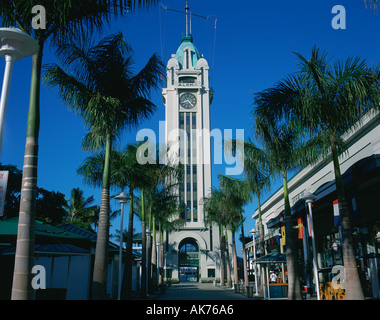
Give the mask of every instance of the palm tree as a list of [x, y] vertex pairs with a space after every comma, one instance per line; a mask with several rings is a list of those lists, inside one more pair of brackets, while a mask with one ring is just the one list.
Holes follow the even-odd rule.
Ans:
[[[244, 146], [243, 158], [242, 161], [244, 164], [244, 175], [242, 181], [246, 183], [240, 187], [249, 188], [249, 190], [256, 196], [257, 202], [258, 218], [259, 244], [260, 247], [263, 253], [265, 249], [264, 242], [264, 230], [262, 222], [261, 208], [261, 204], [260, 200], [262, 192], [270, 187], [270, 179], [271, 175], [270, 168], [266, 162], [267, 160], [261, 149], [258, 148], [249, 138], [247, 141], [243, 141], [239, 144]], [[232, 140], [232, 143], [226, 145], [227, 152], [231, 153], [235, 152], [237, 155], [236, 149], [239, 145], [236, 140]], [[242, 236], [243, 248], [245, 248], [245, 242], [244, 231], [242, 227]], [[248, 279], [248, 274], [245, 278], [245, 286], [249, 286]], [[261, 292], [263, 283], [261, 281], [260, 286]], [[240, 191], [241, 193], [246, 191]]]
[[[286, 245], [286, 251], [288, 275], [288, 299], [301, 299], [301, 288], [297, 263], [297, 252], [295, 235], [293, 229], [287, 182], [288, 180], [288, 173], [292, 170], [299, 168], [310, 162], [309, 157], [313, 154], [310, 150], [313, 150], [306, 142], [303, 138], [303, 130], [299, 127], [291, 127], [285, 122], [276, 121], [265, 113], [264, 115], [261, 108], [253, 108], [253, 114], [255, 117], [255, 129], [257, 136], [262, 140], [263, 148], [260, 158], [265, 159], [266, 165], [270, 168], [270, 172], [274, 175], [278, 174], [282, 177], [283, 186], [285, 213]], [[259, 106], [262, 102], [257, 98], [254, 103]], [[305, 151], [309, 150], [309, 154]], [[256, 152], [260, 151], [257, 148]]]
[[[182, 173], [181, 167], [176, 167], [169, 164], [146, 164], [142, 166], [142, 175], [140, 179], [139, 187], [144, 200], [144, 215], [142, 218], [142, 223], [143, 237], [146, 237], [146, 225], [153, 231], [152, 244], [148, 244], [151, 249], [149, 251], [150, 258], [149, 263], [149, 268], [154, 270], [157, 259], [157, 255], [161, 254], [159, 261], [163, 262], [163, 232], [173, 230], [173, 228], [183, 225], [183, 219], [176, 219], [174, 216], [179, 212], [178, 199], [174, 189], [178, 184], [178, 180]], [[161, 246], [161, 253], [155, 251], [156, 232], [156, 227], [158, 227]], [[146, 275], [142, 284], [142, 297], [146, 297]], [[142, 254], [146, 256], [146, 243], [144, 238], [142, 249]], [[146, 261], [143, 261], [142, 275], [146, 273]], [[159, 270], [159, 279], [162, 285], [162, 270]], [[151, 273], [149, 270], [149, 281], [148, 286], [151, 289]], [[159, 154], [159, 150], [157, 150], [157, 157]]]
[[367, 9], [367, 1], [371, 10], [372, 8], [377, 14], [378, 10], [379, 0], [363, 0], [365, 4], [365, 5]]
[[93, 299], [103, 299], [105, 295], [107, 266], [107, 252], [109, 236], [109, 197], [111, 166], [111, 155], [112, 145], [122, 130], [127, 126], [136, 125], [155, 111], [156, 107], [149, 99], [150, 90], [156, 88], [160, 81], [159, 76], [162, 72], [163, 65], [156, 54], [152, 55], [147, 64], [138, 74], [133, 75], [131, 71], [132, 63], [132, 54], [130, 46], [126, 43], [121, 32], [102, 39], [98, 45], [91, 47], [90, 39], [82, 38], [76, 43], [63, 43], [59, 49], [58, 55], [63, 64], [72, 73], [67, 73], [56, 64], [48, 66], [45, 78], [50, 86], [59, 85], [59, 96], [69, 107], [80, 115], [91, 131], [86, 135], [83, 141], [84, 148], [96, 152], [104, 147], [105, 153], [104, 171], [102, 177], [102, 191], [93, 281]]
[[341, 136], [351, 129], [359, 126], [362, 122], [363, 116], [374, 108], [379, 109], [379, 86], [380, 72], [379, 68], [368, 68], [364, 60], [358, 58], [348, 58], [345, 62], [338, 61], [331, 67], [327, 62], [327, 53], [321, 53], [318, 48], [314, 46], [310, 60], [297, 53], [300, 68], [298, 73], [289, 76], [284, 80], [277, 83], [273, 88], [263, 91], [257, 95], [257, 100], [261, 102], [261, 112], [271, 113], [270, 118], [281, 119], [286, 119], [293, 125], [300, 122], [308, 131], [308, 135], [319, 141], [318, 151], [321, 157], [314, 157], [314, 160], [322, 158], [332, 158], [334, 169], [335, 181], [339, 205], [340, 220], [342, 228], [343, 259], [345, 270], [346, 299], [363, 299], [364, 295], [360, 282], [355, 258], [350, 217], [348, 212], [346, 198], [340, 169], [339, 158], [346, 146]]
[[91, 212], [95, 210], [96, 210], [96, 206], [89, 206], [94, 202], [94, 198], [95, 197], [91, 196], [87, 198], [84, 198], [83, 194], [83, 190], [79, 188], [73, 188], [71, 191], [71, 198], [69, 199], [64, 207], [71, 222], [75, 219], [82, 216], [86, 216]]
[[257, 202], [258, 218], [259, 223], [258, 227], [260, 242], [261, 249], [264, 250], [264, 230], [262, 222], [261, 207], [261, 200], [260, 200], [262, 192], [270, 187], [270, 178], [271, 176], [270, 167], [267, 166], [266, 160], [261, 151], [249, 138], [247, 141], [244, 141], [244, 172], [245, 178], [251, 189], [252, 193], [256, 195]]
[[242, 244], [244, 252], [243, 256], [245, 287], [249, 287], [247, 267], [247, 257], [245, 253], [245, 243], [244, 228], [243, 224], [244, 220], [243, 213], [243, 206], [252, 200], [251, 193], [251, 186], [244, 180], [240, 180], [219, 174], [218, 178], [220, 186], [225, 190], [226, 194], [224, 205], [229, 211], [229, 227], [232, 233], [232, 243], [234, 263], [234, 285], [238, 287], [238, 279], [237, 256], [235, 238], [235, 234], [239, 227], [241, 228], [241, 234]]
[[[127, 256], [131, 258], [132, 250], [132, 239], [130, 239], [130, 234], [133, 238], [133, 214], [137, 214], [134, 192], [137, 182], [133, 181], [140, 181], [140, 176], [136, 172], [141, 170], [136, 161], [136, 152], [137, 146], [133, 145], [129, 145], [124, 148], [119, 150], [114, 149], [111, 151], [110, 162], [110, 188], [117, 190], [123, 190], [128, 187], [131, 200], [129, 201], [130, 207], [128, 229], [126, 236], [127, 248]], [[85, 183], [97, 187], [102, 187], [103, 183], [103, 176], [106, 154], [104, 149], [102, 151], [87, 157], [77, 171], [78, 174], [83, 176]], [[122, 292], [122, 298], [125, 298], [126, 283], [124, 283], [129, 278], [124, 272], [124, 278]], [[140, 216], [143, 214], [143, 207], [141, 210]], [[132, 261], [132, 259], [127, 259], [127, 262]]]
[[[127, 257], [132, 257], [133, 228], [134, 223], [133, 218], [134, 212], [133, 205], [134, 193], [137, 189], [145, 184], [147, 179], [144, 175], [145, 167], [139, 164], [136, 158], [137, 151], [140, 144], [131, 144], [126, 147], [118, 164], [119, 169], [118, 182], [121, 185], [128, 188], [131, 201], [130, 199], [129, 217], [126, 250]], [[130, 299], [132, 292], [132, 259], [127, 259], [125, 266], [122, 296], [123, 299]], [[141, 220], [145, 220], [145, 209], [144, 202], [141, 202]], [[144, 193], [142, 193], [141, 201], [144, 201]], [[145, 232], [143, 231], [143, 240], [145, 243], [144, 234]]]
[[[109, 23], [112, 16], [118, 13], [122, 14], [126, 12], [126, 5], [130, 9], [137, 7], [145, 7], [159, 2], [155, 0], [146, 1], [136, 0], [105, 1], [89, 0], [66, 1], [63, 5], [62, 1], [56, 0], [43, 1], [37, 0], [10, 0], [0, 2], [1, 19], [4, 26], [16, 26], [33, 37], [38, 42], [39, 50], [32, 58], [32, 69], [29, 110], [28, 115], [26, 141], [20, 206], [18, 238], [18, 244], [16, 248], [16, 255], [12, 291], [12, 299], [32, 299], [31, 280], [31, 275], [30, 271], [33, 265], [34, 253], [34, 234], [36, 197], [37, 191], [38, 143], [40, 119], [40, 83], [43, 52], [46, 44], [57, 45], [61, 39], [70, 39], [74, 34], [82, 33], [85, 29], [89, 32], [100, 31], [105, 23]], [[43, 5], [49, 14], [48, 23], [45, 29], [33, 29], [30, 22], [33, 18], [32, 9], [36, 5]]]
[[[150, 208], [149, 210], [152, 217], [152, 230], [155, 231], [152, 238], [153, 242], [152, 247], [152, 253], [154, 253], [155, 249], [156, 241], [159, 241], [160, 247], [160, 251], [155, 253], [157, 255], [152, 254], [152, 258], [151, 260], [153, 265], [155, 265], [158, 273], [158, 285], [162, 285], [162, 266], [164, 250], [163, 245], [164, 245], [163, 232], [172, 230], [181, 227], [185, 222], [182, 218], [177, 218], [180, 211], [180, 205], [178, 200], [178, 196], [174, 191], [178, 183], [170, 183], [168, 179], [164, 181], [159, 179], [155, 187], [151, 189], [147, 196], [148, 204]], [[161, 169], [166, 171], [167, 173], [172, 171], [165, 166]], [[157, 257], [161, 265], [156, 265]], [[157, 235], [157, 230], [158, 232], [158, 238]]]
[[[228, 263], [229, 263], [226, 259], [227, 254], [226, 250], [228, 249], [226, 241], [227, 227], [230, 221], [229, 218], [229, 208], [225, 202], [227, 197], [226, 192], [223, 188], [212, 188], [211, 196], [203, 198], [204, 210], [206, 214], [205, 223], [210, 224], [215, 223], [219, 225], [220, 249], [220, 268], [221, 272], [220, 285], [223, 286], [225, 285], [225, 277], [227, 276], [227, 285], [231, 285], [230, 282], [231, 281], [230, 276]], [[227, 274], [226, 276], [225, 272], [227, 268]]]

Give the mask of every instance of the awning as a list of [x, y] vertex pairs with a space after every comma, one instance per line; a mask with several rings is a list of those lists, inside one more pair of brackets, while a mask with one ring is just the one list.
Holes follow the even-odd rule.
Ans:
[[260, 264], [277, 263], [286, 263], [286, 255], [282, 253], [277, 252], [273, 252], [266, 255], [255, 260], [253, 261]]

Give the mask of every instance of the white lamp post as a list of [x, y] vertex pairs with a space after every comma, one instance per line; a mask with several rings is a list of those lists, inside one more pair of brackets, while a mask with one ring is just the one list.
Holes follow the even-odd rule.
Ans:
[[315, 279], [317, 296], [317, 299], [320, 300], [319, 282], [318, 271], [315, 241], [313, 223], [312, 208], [312, 204], [316, 197], [316, 196], [309, 192], [307, 192], [302, 198], [308, 206], [309, 212], [309, 219], [311, 235], [310, 235], [312, 240], [313, 258], [314, 275]]
[[149, 272], [150, 274], [149, 265], [149, 250], [151, 250], [150, 243], [151, 239], [150, 239], [152, 232], [148, 229], [146, 229], [147, 246], [146, 247], [146, 292], [147, 298], [149, 295], [149, 279], [150, 277]]
[[256, 296], [260, 295], [258, 293], [257, 276], [257, 270], [256, 255], [256, 251], [255, 244], [256, 246], [255, 238], [256, 230], [253, 229], [249, 232], [252, 233], [253, 243], [254, 261], [255, 279], [255, 296]]
[[157, 255], [156, 259], [157, 267], [157, 283], [159, 283], [160, 267], [160, 244], [158, 240], [156, 244]]
[[121, 213], [120, 230], [120, 234], [119, 255], [119, 273], [118, 294], [118, 300], [122, 299], [121, 298], [121, 294], [122, 274], [122, 254], [123, 234], [123, 220], [124, 212], [123, 214], [124, 209], [124, 205], [130, 198], [125, 192], [121, 192], [120, 194], [114, 197], [114, 199], [117, 199], [121, 205]]
[[6, 62], [5, 66], [3, 83], [0, 104], [0, 154], [1, 150], [4, 130], [5, 120], [8, 102], [11, 78], [14, 62], [24, 57], [34, 55], [39, 49], [38, 43], [31, 37], [23, 32], [19, 29], [12, 27], [8, 28], [0, 28], [0, 56], [4, 57]]

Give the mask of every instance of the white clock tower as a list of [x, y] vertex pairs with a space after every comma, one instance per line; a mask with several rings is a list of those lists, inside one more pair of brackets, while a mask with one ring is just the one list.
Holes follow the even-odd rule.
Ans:
[[173, 150], [184, 170], [184, 176], [178, 188], [180, 202], [183, 209], [181, 216], [187, 223], [179, 230], [166, 234], [166, 262], [167, 276], [182, 281], [199, 281], [203, 279], [209, 279], [220, 278], [219, 227], [215, 225], [211, 226], [204, 224], [205, 215], [203, 209], [203, 198], [210, 196], [212, 184], [211, 179], [210, 124], [210, 106], [212, 99], [212, 91], [209, 87], [209, 65], [193, 44], [193, 37], [186, 32], [176, 53], [172, 55], [167, 65], [167, 88], [163, 88], [163, 99], [166, 109], [166, 119], [165, 138], [166, 144], [173, 156]]

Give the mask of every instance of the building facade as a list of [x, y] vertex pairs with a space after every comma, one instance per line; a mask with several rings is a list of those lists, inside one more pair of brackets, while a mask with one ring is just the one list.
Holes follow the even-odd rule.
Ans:
[[210, 106], [212, 99], [212, 90], [209, 86], [209, 67], [207, 62], [194, 45], [192, 36], [188, 34], [183, 36], [179, 48], [171, 57], [167, 64], [167, 87], [162, 90], [163, 100], [166, 108], [165, 137], [166, 146], [169, 150], [168, 159], [182, 167], [184, 173], [178, 188], [179, 200], [182, 208], [181, 215], [186, 224], [179, 230], [166, 234], [166, 251], [165, 266], [167, 270], [167, 277], [181, 281], [191, 280], [212, 279], [219, 276], [219, 227], [206, 225], [202, 199], [210, 195], [212, 185], [211, 176], [210, 121]]
[[[380, 208], [379, 204], [380, 184], [380, 119], [378, 114], [370, 114], [365, 117], [361, 125], [347, 133], [344, 137], [347, 149], [339, 158], [348, 207], [350, 213], [357, 265], [363, 290], [366, 297], [379, 298], [380, 294], [379, 286], [380, 228]], [[333, 269], [343, 265], [341, 241], [341, 233], [338, 215], [337, 197], [333, 164], [331, 161], [321, 161], [315, 165], [309, 166], [297, 173], [288, 181], [289, 195], [294, 229], [298, 229], [298, 253], [301, 278], [304, 287], [315, 288], [316, 283], [313, 268], [312, 242], [308, 230], [308, 209], [303, 198], [306, 193], [312, 193], [315, 197], [312, 207], [316, 256], [321, 299], [339, 299], [344, 298], [344, 291], [331, 289], [332, 279], [338, 274]], [[261, 205], [264, 234], [264, 245], [258, 246], [259, 238], [256, 233], [256, 251], [260, 257], [273, 252], [283, 252], [286, 244], [282, 218], [284, 210], [283, 190], [282, 186]], [[256, 221], [258, 231], [258, 210], [252, 216]], [[247, 247], [253, 246], [251, 242]]]

